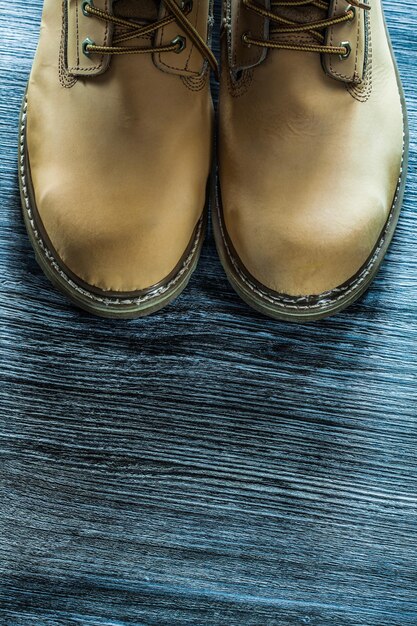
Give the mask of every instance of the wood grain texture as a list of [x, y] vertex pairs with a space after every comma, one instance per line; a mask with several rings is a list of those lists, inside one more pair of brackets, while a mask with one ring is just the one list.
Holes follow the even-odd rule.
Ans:
[[172, 305], [152, 317], [130, 323], [98, 320], [71, 307], [50, 285], [35, 262], [20, 216], [16, 166], [18, 112], [37, 40], [41, 0], [0, 0], [1, 159], [0, 328], [2, 365], [0, 395], [1, 458], [0, 555], [0, 622], [2, 626], [242, 625], [377, 626], [417, 626], [417, 315], [416, 206], [417, 11], [413, 0], [387, 0], [385, 7], [408, 101], [411, 130], [410, 174], [403, 213], [388, 258], [370, 292], [347, 312], [312, 325], [289, 325], [268, 320], [247, 308], [229, 288], [209, 236], [198, 270], [184, 294]]

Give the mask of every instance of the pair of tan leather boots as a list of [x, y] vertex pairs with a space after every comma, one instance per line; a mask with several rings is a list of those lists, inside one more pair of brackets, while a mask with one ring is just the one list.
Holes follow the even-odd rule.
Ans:
[[219, 72], [210, 45], [213, 20], [211, 0], [49, 0], [45, 0], [39, 44], [21, 114], [19, 169], [24, 219], [39, 262], [46, 275], [80, 307], [101, 316], [128, 318], [145, 315], [163, 307], [184, 289], [197, 263], [205, 231], [209, 196], [218, 252], [230, 283], [247, 303], [274, 318], [300, 321], [320, 318], [343, 309], [363, 293], [376, 273], [394, 232], [402, 200], [407, 159], [407, 124], [403, 94], [379, 0], [226, 0], [222, 28], [222, 63], [217, 141], [217, 177], [214, 173], [214, 118], [209, 83], [210, 71]]

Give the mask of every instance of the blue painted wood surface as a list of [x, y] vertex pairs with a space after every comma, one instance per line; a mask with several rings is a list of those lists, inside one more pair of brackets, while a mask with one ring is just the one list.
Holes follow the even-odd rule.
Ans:
[[248, 309], [230, 289], [216, 256], [212, 238], [207, 241], [198, 270], [184, 294], [171, 306], [152, 317], [132, 322], [104, 321], [78, 311], [52, 288], [36, 264], [21, 220], [16, 172], [17, 118], [37, 39], [41, 0], [1, 0], [0, 31], [1, 126], [0, 301], [1, 314], [0, 461], [0, 625], [9, 626], [186, 624], [203, 625], [417, 626], [417, 317], [416, 204], [417, 11], [413, 0], [386, 0], [387, 17], [407, 95], [411, 130], [410, 173], [403, 214], [386, 262], [370, 292], [347, 312], [312, 325], [289, 325], [269, 320]]

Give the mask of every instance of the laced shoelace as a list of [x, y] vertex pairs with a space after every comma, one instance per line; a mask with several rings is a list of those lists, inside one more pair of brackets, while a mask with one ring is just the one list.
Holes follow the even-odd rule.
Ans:
[[85, 0], [82, 6], [83, 13], [87, 16], [91, 16], [123, 28], [124, 32], [114, 37], [111, 46], [100, 46], [88, 38], [83, 42], [83, 50], [85, 55], [96, 54], [109, 55], [142, 54], [164, 52], [172, 52], [179, 53], [183, 51], [187, 44], [187, 38], [179, 35], [166, 45], [154, 46], [132, 46], [120, 45], [135, 39], [154, 34], [157, 30], [175, 22], [179, 25], [209, 64], [218, 79], [218, 66], [216, 58], [207, 44], [187, 18], [192, 9], [192, 0], [186, 0], [181, 7], [173, 0], [162, 0], [171, 14], [166, 17], [144, 25], [129, 19], [116, 16], [94, 6], [93, 0]]
[[[272, 39], [265, 40], [253, 38], [249, 32], [242, 34], [242, 40], [248, 46], [254, 45], [262, 47], [339, 55], [343, 59], [348, 58], [351, 52], [350, 42], [343, 42], [338, 46], [325, 45], [325, 36], [323, 31], [332, 26], [353, 20], [357, 9], [364, 10], [370, 10], [370, 6], [360, 0], [352, 0], [342, 15], [306, 23], [299, 23], [287, 18], [280, 16], [272, 10], [265, 9], [252, 0], [243, 0], [244, 6], [278, 25], [270, 29], [270, 35], [280, 35], [302, 33], [308, 33], [317, 40], [317, 44], [301, 43], [287, 43]], [[328, 11], [330, 7], [330, 0], [273, 0], [270, 8], [282, 8], [305, 7], [311, 6]]]

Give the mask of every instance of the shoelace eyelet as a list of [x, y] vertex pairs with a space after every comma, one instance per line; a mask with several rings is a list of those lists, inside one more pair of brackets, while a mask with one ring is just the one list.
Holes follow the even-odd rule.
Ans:
[[181, 4], [181, 8], [183, 11], [184, 12], [189, 13], [192, 11], [193, 7], [193, 0], [182, 0]]
[[94, 6], [93, 0], [84, 0], [82, 3], [81, 8], [83, 15], [87, 17], [91, 17], [91, 13], [89, 13], [86, 9], [87, 6], [90, 6], [92, 9]]
[[251, 34], [249, 31], [242, 33], [241, 39], [244, 45], [249, 48], [252, 45], [248, 42], [247, 38], [251, 36]]
[[[94, 5], [95, 0], [75, 0], [81, 14], [81, 8], [86, 16], [97, 18], [110, 24], [125, 26], [127, 31], [122, 34], [112, 38], [112, 45], [98, 45], [88, 37], [81, 43], [81, 51], [87, 57], [94, 54], [105, 55], [140, 54], [173, 52], [179, 54], [186, 48], [189, 38], [212, 68], [218, 80], [218, 63], [205, 38], [201, 36], [187, 17], [192, 9], [192, 0], [184, 0], [184, 9], [174, 0], [164, 0], [167, 9], [169, 14], [156, 20], [145, 20], [143, 27], [135, 20], [123, 17], [119, 17], [108, 11], [108, 5], [114, 2], [106, 2], [106, 9]], [[169, 44], [163, 43], [159, 45], [118, 45], [130, 40], [144, 37], [156, 32], [161, 28], [176, 21], [178, 25], [184, 32], [184, 36], [177, 35]]]
[[348, 5], [346, 8], [345, 12], [348, 13], [350, 12], [352, 14], [350, 18], [349, 17], [349, 21], [353, 21], [355, 19], [356, 15], [356, 8], [351, 5]]
[[94, 46], [95, 44], [95, 42], [88, 37], [83, 41], [82, 46], [82, 50], [84, 55], [88, 57], [89, 57], [91, 53], [87, 49], [88, 46]]
[[172, 45], [177, 45], [177, 49], [174, 52], [178, 54], [182, 52], [185, 49], [186, 45], [186, 38], [179, 35], [178, 36], [174, 38], [171, 42]]
[[350, 55], [352, 50], [351, 45], [349, 41], [345, 41], [340, 43], [340, 47], [344, 47], [346, 50], [346, 52], [344, 54], [340, 54], [339, 56], [340, 60], [344, 60], [348, 59]]

